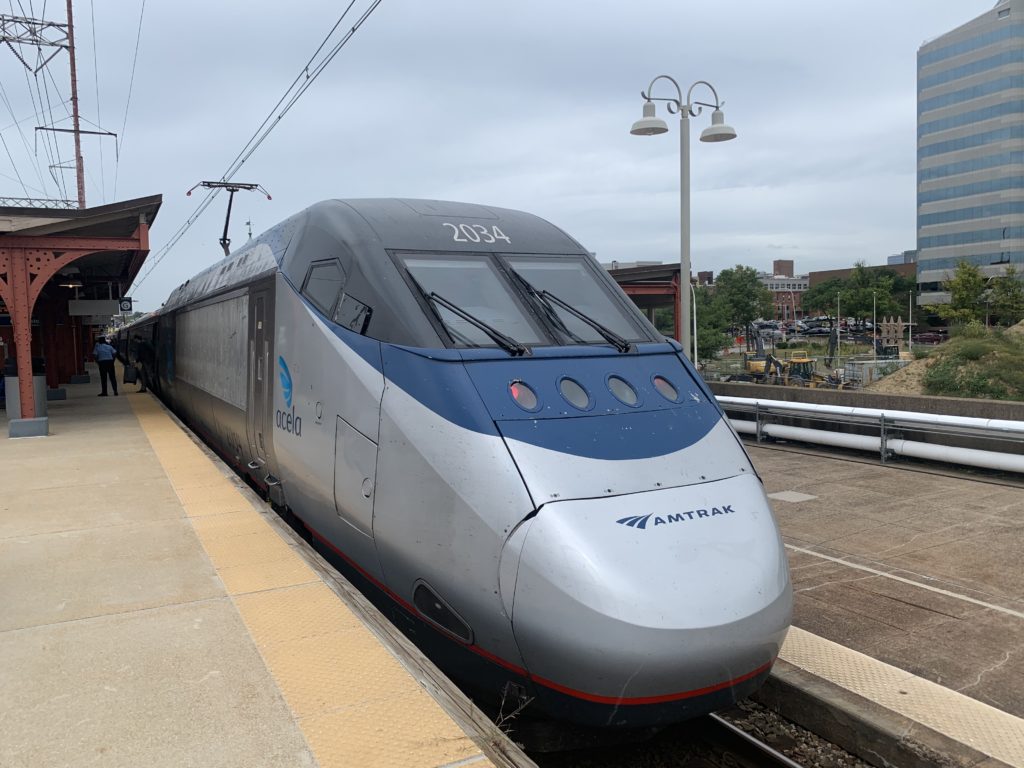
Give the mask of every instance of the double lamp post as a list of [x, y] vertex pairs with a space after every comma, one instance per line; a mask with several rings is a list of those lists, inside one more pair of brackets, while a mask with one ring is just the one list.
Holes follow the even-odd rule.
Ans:
[[[690, 86], [684, 102], [681, 88], [676, 80], [666, 75], [660, 75], [650, 82], [647, 92], [640, 92], [644, 100], [642, 118], [633, 124], [631, 134], [644, 136], [661, 134], [669, 131], [666, 122], [656, 116], [655, 100], [665, 102], [670, 114], [680, 114], [680, 193], [681, 239], [679, 302], [678, 313], [680, 333], [680, 342], [686, 354], [691, 356], [691, 360], [697, 362], [696, 310], [694, 306], [692, 343], [689, 323], [691, 291], [690, 276], [690, 217], [689, 118], [700, 116], [704, 107], [712, 108], [712, 124], [701, 133], [700, 140], [704, 142], [721, 142], [736, 138], [736, 131], [725, 123], [720, 101], [714, 88], [707, 81], [699, 80]], [[666, 80], [676, 88], [676, 97], [656, 97], [652, 95], [654, 87], [659, 80]], [[702, 102], [693, 100], [693, 92], [699, 86], [705, 86], [712, 94], [715, 103]]]

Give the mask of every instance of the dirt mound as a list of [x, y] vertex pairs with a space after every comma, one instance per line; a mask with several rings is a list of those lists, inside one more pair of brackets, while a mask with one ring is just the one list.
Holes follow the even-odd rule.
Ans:
[[1024, 338], [1024, 321], [1023, 321], [1006, 329], [1005, 334], [1018, 338]]
[[927, 358], [914, 361], [899, 370], [868, 385], [863, 389], [875, 392], [889, 394], [920, 395], [925, 394], [923, 378], [930, 362]]

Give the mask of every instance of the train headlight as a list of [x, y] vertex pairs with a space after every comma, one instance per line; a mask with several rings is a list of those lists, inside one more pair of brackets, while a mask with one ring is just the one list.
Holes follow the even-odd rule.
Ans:
[[522, 409], [529, 411], [534, 411], [538, 410], [539, 402], [538, 397], [531, 387], [521, 381], [517, 380], [509, 383], [509, 391], [512, 398]]

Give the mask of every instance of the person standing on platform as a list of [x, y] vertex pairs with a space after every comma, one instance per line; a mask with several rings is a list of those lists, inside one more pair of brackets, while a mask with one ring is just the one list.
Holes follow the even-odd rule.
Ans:
[[101, 392], [98, 396], [108, 396], [107, 387], [108, 378], [115, 397], [118, 395], [116, 378], [114, 368], [115, 348], [108, 343], [106, 338], [101, 336], [98, 339], [93, 351], [93, 355], [98, 364], [101, 387]]

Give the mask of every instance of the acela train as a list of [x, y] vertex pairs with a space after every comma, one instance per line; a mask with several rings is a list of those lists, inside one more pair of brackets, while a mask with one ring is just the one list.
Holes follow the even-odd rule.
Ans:
[[634, 727], [671, 723], [720, 708], [752, 693], [767, 677], [790, 623], [792, 598], [785, 551], [760, 480], [728, 420], [677, 344], [661, 336], [582, 246], [560, 229], [530, 214], [482, 205], [408, 199], [324, 201], [286, 220], [177, 288], [158, 312], [122, 332], [123, 351], [165, 403], [275, 503], [297, 517], [357, 585], [454, 680], [481, 702], [519, 701], [530, 715], [589, 726]]

